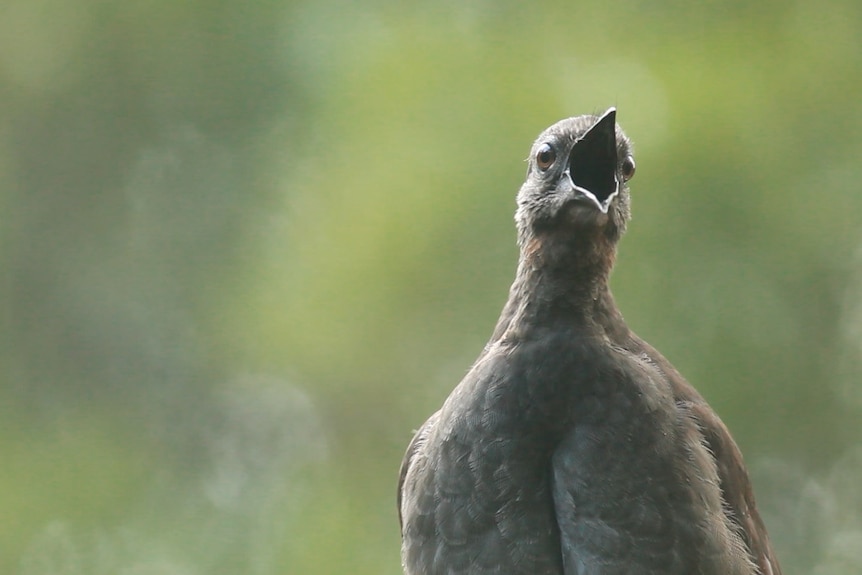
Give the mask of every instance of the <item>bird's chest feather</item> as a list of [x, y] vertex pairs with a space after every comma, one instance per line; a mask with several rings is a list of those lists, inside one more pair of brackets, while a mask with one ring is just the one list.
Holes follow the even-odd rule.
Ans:
[[[585, 440], [574, 457], [589, 467], [607, 443], [635, 436], [632, 427], [625, 424], [632, 412], [656, 408], [644, 405], [655, 398], [646, 399], [631, 387], [632, 383], [624, 371], [648, 369], [636, 363], [622, 367], [614, 354], [590, 341], [545, 339], [540, 345], [530, 342], [511, 348], [492, 349], [475, 367], [444, 404], [437, 423], [410, 470], [411, 493], [405, 494], [421, 512], [405, 519], [405, 564], [463, 566], [463, 572], [482, 573], [484, 564], [489, 572], [551, 574], [562, 573], [559, 530], [555, 514], [552, 480], [554, 455], [561, 442], [582, 422], [600, 426], [604, 440], [597, 443]], [[623, 388], [632, 392], [628, 398], [617, 397]], [[621, 379], [607, 387], [605, 380]], [[502, 561], [507, 568], [498, 572]]]

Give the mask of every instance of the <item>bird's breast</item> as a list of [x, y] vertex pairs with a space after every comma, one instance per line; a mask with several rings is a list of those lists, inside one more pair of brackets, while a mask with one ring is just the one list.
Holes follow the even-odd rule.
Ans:
[[[688, 433], [688, 421], [679, 414], [666, 379], [649, 361], [610, 346], [596, 338], [580, 338], [569, 335], [518, 342], [517, 346], [489, 350], [447, 399], [426, 441], [414, 456], [403, 486], [403, 561], [410, 574], [410, 565], [445, 565], [451, 574], [492, 572], [548, 574], [562, 573], [558, 508], [560, 493], [553, 492], [560, 481], [565, 481], [565, 497], [572, 511], [620, 526], [620, 530], [653, 531], [674, 537], [681, 501], [693, 500], [686, 478], [675, 473], [688, 455], [679, 449], [680, 434]], [[691, 449], [701, 446], [697, 435], [691, 436]]]

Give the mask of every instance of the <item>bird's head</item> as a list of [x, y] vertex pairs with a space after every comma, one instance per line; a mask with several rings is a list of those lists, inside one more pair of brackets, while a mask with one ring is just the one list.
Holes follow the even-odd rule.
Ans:
[[548, 235], [586, 239], [598, 235], [615, 243], [623, 233], [630, 214], [630, 202], [627, 182], [634, 176], [635, 166], [630, 142], [615, 122], [616, 110], [612, 108], [600, 115], [586, 115], [565, 119], [547, 128], [532, 145], [527, 176], [518, 194], [516, 220], [522, 245]]

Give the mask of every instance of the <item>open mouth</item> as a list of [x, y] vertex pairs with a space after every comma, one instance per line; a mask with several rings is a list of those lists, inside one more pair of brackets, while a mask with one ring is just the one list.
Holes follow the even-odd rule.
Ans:
[[594, 202], [602, 212], [606, 213], [611, 200], [618, 192], [619, 184], [616, 173], [617, 159], [615, 128], [615, 109], [611, 108], [575, 144], [569, 156], [568, 169], [569, 175], [578, 192]]

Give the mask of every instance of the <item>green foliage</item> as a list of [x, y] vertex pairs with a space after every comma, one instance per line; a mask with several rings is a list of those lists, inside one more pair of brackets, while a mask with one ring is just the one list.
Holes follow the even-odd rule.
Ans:
[[862, 507], [851, 478], [858, 477], [862, 394], [862, 163], [862, 75], [862, 9], [850, 0], [787, 3], [493, 3], [177, 2], [111, 3], [9, 0], [0, 15], [0, 465], [0, 573], [399, 573], [399, 538], [393, 493], [401, 455], [414, 429], [437, 407], [479, 352], [504, 301], [517, 256], [512, 215], [531, 139], [561, 117], [618, 106], [618, 119], [636, 144], [638, 173], [632, 184], [635, 217], [621, 249], [612, 287], [631, 326], [666, 354], [716, 407], [745, 451], [770, 530], [788, 572], [847, 573], [858, 572]]

